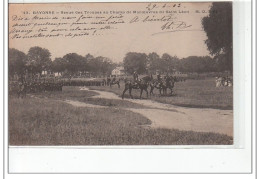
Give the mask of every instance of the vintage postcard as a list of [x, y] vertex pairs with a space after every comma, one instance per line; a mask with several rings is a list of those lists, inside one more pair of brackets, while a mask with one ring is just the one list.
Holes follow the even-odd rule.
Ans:
[[55, 3], [33, 4], [9, 4], [9, 27], [8, 72], [8, 138], [10, 146], [75, 146], [164, 145], [233, 145], [234, 136], [233, 123], [233, 31], [232, 2], [204, 2], [130, 3], [122, 2], [120, 3]]

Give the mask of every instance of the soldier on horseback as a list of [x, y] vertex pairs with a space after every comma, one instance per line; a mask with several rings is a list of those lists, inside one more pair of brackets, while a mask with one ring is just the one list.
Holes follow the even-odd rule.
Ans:
[[138, 84], [139, 80], [138, 78], [138, 74], [137, 71], [134, 71], [133, 75], [134, 83], [134, 84]]
[[166, 84], [166, 86], [169, 86], [170, 84], [171, 79], [167, 71], [165, 78]]
[[112, 83], [116, 81], [116, 76], [114, 76], [112, 80]]
[[159, 74], [158, 72], [157, 77], [158, 82], [161, 82], [162, 80], [160, 72]]

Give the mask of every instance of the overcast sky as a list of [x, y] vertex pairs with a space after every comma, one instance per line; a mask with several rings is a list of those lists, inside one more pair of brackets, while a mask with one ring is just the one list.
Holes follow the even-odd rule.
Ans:
[[[37, 46], [48, 49], [52, 56], [52, 60], [57, 57], [61, 57], [69, 53], [77, 53], [84, 56], [89, 53], [96, 57], [97, 56], [104, 56], [109, 58], [115, 62], [121, 62], [127, 52], [140, 52], [147, 53], [155, 52], [161, 55], [165, 53], [181, 58], [189, 56], [203, 56], [210, 55], [204, 42], [207, 38], [205, 33], [202, 29], [201, 20], [208, 13], [195, 13], [195, 9], [200, 11], [204, 10], [208, 11], [210, 7], [211, 3], [182, 3], [181, 8], [180, 9], [169, 7], [163, 10], [177, 10], [178, 13], [173, 15], [178, 20], [186, 23], [191, 26], [188, 31], [182, 31], [166, 33], [162, 33], [161, 26], [166, 22], [149, 22], [145, 23], [141, 22], [120, 24], [115, 26], [117, 29], [110, 31], [104, 35], [96, 36], [89, 36], [73, 38], [46, 38], [24, 39], [9, 39], [9, 47], [17, 49], [27, 53], [30, 47]], [[103, 11], [107, 10], [110, 11], [121, 11], [146, 10], [147, 3], [90, 3], [92, 4], [84, 3], [74, 3], [72, 4], [33, 4], [29, 5], [23, 4], [13, 4], [9, 6], [10, 15], [9, 19], [11, 19], [13, 15], [23, 16], [22, 11], [26, 10], [41, 11], [49, 10], [60, 11], [92, 11], [96, 10]], [[137, 15], [132, 14], [128, 15], [124, 14], [124, 19], [127, 23], [130, 20]], [[149, 15], [151, 17], [154, 15], [138, 14], [139, 19], [142, 19]], [[189, 11], [189, 13], [180, 13], [178, 10]], [[10, 29], [14, 22], [9, 20], [9, 25]], [[170, 15], [168, 14], [155, 15], [161, 17], [164, 15]], [[159, 10], [160, 8], [154, 9]]]

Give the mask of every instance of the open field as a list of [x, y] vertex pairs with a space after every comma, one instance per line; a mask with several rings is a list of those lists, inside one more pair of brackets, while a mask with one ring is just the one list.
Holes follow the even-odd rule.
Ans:
[[[148, 97], [152, 100], [157, 101], [163, 103], [171, 104], [181, 106], [196, 108], [207, 108], [224, 109], [233, 110], [233, 87], [223, 87], [215, 88], [215, 78], [208, 78], [201, 80], [188, 80], [185, 82], [181, 82], [175, 83], [174, 92], [173, 96], [159, 96], [159, 90], [155, 89], [154, 92], [155, 95]], [[117, 86], [112, 86], [112, 88], [106, 86], [94, 87], [90, 87], [90, 89], [102, 90], [112, 92], [116, 94], [121, 96], [124, 88], [124, 84], [122, 81], [120, 90]], [[139, 98], [140, 90], [133, 89], [132, 94], [134, 98]], [[125, 98], [130, 98], [128, 92], [125, 93]], [[143, 92], [143, 98], [147, 98], [145, 92]]]
[[[151, 97], [151, 100], [127, 99], [123, 100], [120, 98], [123, 88], [119, 89], [116, 87], [90, 87], [97, 90], [89, 90], [88, 88], [72, 87], [63, 87], [62, 91], [28, 94], [26, 98], [21, 99], [11, 96], [9, 98], [9, 141], [10, 145], [186, 145], [233, 144], [232, 130], [233, 120], [232, 108], [232, 88], [215, 88], [212, 78], [207, 80], [189, 80], [185, 82], [176, 83], [175, 96], [159, 96], [157, 91], [155, 91], [156, 95]], [[138, 98], [139, 94], [139, 90], [134, 90], [134, 97]], [[178, 107], [176, 106], [191, 106], [196, 108]], [[211, 108], [220, 108], [218, 109], [210, 109]]]
[[[199, 144], [203, 145], [210, 144], [232, 144], [232, 137], [227, 136], [214, 133], [204, 132], [182, 131], [173, 129], [153, 128], [143, 127], [151, 125], [151, 121], [139, 114], [129, 111], [113, 107], [103, 108], [75, 107], [58, 100], [50, 100], [46, 95], [46, 98], [42, 98], [28, 97], [24, 99], [9, 98], [9, 141], [10, 145], [182, 145], [194, 145]], [[84, 92], [86, 96], [89, 92], [84, 91]]]

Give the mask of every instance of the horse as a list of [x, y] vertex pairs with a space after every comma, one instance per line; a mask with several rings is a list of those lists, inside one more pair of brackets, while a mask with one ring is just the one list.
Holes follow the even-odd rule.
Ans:
[[[173, 94], [173, 90], [175, 82], [177, 81], [176, 78], [177, 77], [168, 76], [170, 77], [167, 77], [162, 81], [161, 88], [163, 90], [163, 94], [166, 95], [167, 93], [167, 89], [168, 87], [171, 91], [170, 95], [171, 93], [171, 95]], [[161, 95], [161, 92], [160, 93]]]
[[111, 89], [112, 85], [118, 85], [118, 88], [120, 88], [120, 80], [117, 80], [113, 81], [113, 80], [109, 82], [109, 85]]
[[134, 82], [135, 81], [131, 81], [127, 80], [125, 82], [125, 89], [123, 91], [122, 95], [122, 99], [124, 99], [124, 95], [127, 90], [129, 90], [129, 94], [131, 98], [132, 100], [133, 98], [133, 97], [131, 93], [132, 91], [132, 89], [138, 89], [142, 90], [140, 92], [140, 99], [142, 99], [142, 94], [144, 89], [146, 91], [147, 97], [148, 99], [148, 87], [152, 79], [152, 77], [150, 76], [146, 76], [144, 77], [139, 80]]
[[161, 92], [163, 89], [163, 94], [166, 95], [167, 93], [167, 89], [168, 87], [171, 91], [171, 96], [173, 92], [173, 88], [176, 81], [177, 83], [177, 78], [172, 76], [167, 76], [169, 77], [166, 77], [161, 80], [153, 80], [152, 84], [151, 82], [150, 85], [151, 89], [150, 90], [150, 95], [154, 93], [153, 92], [154, 88], [160, 89], [159, 90], [161, 96], [162, 93]]
[[160, 89], [159, 90], [161, 95], [161, 89], [160, 91], [161, 87], [161, 81], [157, 80], [158, 79], [153, 79], [150, 83], [150, 95], [155, 93], [153, 93], [154, 88]]

